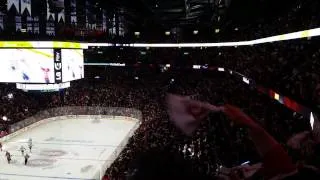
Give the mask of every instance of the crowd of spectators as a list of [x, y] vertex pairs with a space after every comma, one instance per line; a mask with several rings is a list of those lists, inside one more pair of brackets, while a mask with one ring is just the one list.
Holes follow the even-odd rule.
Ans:
[[319, 95], [317, 92], [318, 85], [320, 81], [320, 75], [317, 69], [320, 67], [318, 60], [319, 55], [318, 38], [313, 38], [311, 39], [299, 40], [275, 43], [244, 47], [232, 48], [222, 51], [221, 56], [217, 58], [217, 64], [234, 70], [251, 78], [261, 85], [274, 89], [281, 93], [299, 101], [312, 106], [319, 106]]
[[[249, 160], [253, 162], [260, 161], [244, 129], [238, 128], [229, 123], [224, 115], [220, 114], [212, 114], [202, 125], [192, 138], [180, 138], [181, 134], [175, 130], [167, 119], [165, 110], [163, 108], [163, 100], [153, 102], [154, 96], [145, 96], [149, 101], [148, 105], [144, 103], [143, 113], [145, 119], [141, 126], [130, 141], [128, 145], [111, 168], [108, 170], [108, 174], [112, 177], [123, 179], [126, 176], [132, 165], [132, 160], [140, 153], [146, 152], [151, 149], [160, 149], [169, 146], [171, 150], [182, 153], [185, 158], [194, 165], [194, 171], [204, 174], [210, 177], [216, 176], [216, 170], [219, 165], [223, 165], [229, 167], [235, 166]], [[199, 99], [215, 104], [222, 104], [227, 103], [234, 104], [242, 108], [246, 112], [256, 119], [280, 142], [284, 144], [294, 134], [309, 129], [309, 124], [307, 119], [294, 113], [266, 96], [258, 94], [254, 87], [250, 87], [242, 82], [232, 79], [232, 76], [219, 75], [209, 76], [202, 73], [192, 73], [190, 76], [185, 74], [183, 89], [192, 91], [201, 94]], [[158, 89], [153, 83], [152, 87], [145, 86], [147, 91], [143, 94], [147, 95], [154, 90], [153, 94], [157, 94]], [[134, 99], [138, 99], [143, 98], [137, 93]], [[174, 143], [172, 139], [177, 139]], [[155, 116], [150, 116], [155, 113]]]
[[[246, 129], [233, 123], [222, 113], [211, 113], [191, 137], [185, 137], [169, 120], [166, 110], [165, 95], [171, 85], [177, 85], [181, 94], [195, 94], [197, 99], [216, 105], [232, 104], [240, 108], [254, 119], [279, 142], [287, 149], [294, 161], [318, 166], [308, 149], [299, 154], [285, 144], [296, 133], [310, 130], [309, 117], [304, 117], [290, 110], [266, 96], [258, 93], [253, 84], [249, 85], [229, 74], [222, 72], [210, 71], [210, 67], [224, 67], [240, 73], [252, 79], [257, 83], [276, 90], [301, 102], [313, 107], [320, 106], [320, 75], [318, 69], [320, 68], [318, 38], [309, 38], [275, 43], [236, 47], [220, 48], [149, 48], [143, 49], [139, 48], [117, 47], [115, 53], [113, 49], [95, 49], [85, 53], [87, 61], [126, 63], [131, 67], [86, 67], [85, 79], [71, 83], [71, 87], [63, 92], [47, 93], [31, 93], [18, 90], [12, 85], [3, 83], [0, 87], [0, 119], [0, 131], [9, 131], [7, 126], [31, 116], [44, 109], [61, 106], [94, 106], [135, 108], [141, 110], [143, 117], [141, 125], [130, 140], [127, 145], [105, 174], [112, 179], [125, 179], [135, 174], [140, 164], [139, 158], [150, 151], [159, 150], [169, 150], [183, 158], [179, 161], [190, 164], [191, 171], [209, 178], [216, 178], [220, 167], [235, 167], [247, 161], [254, 163], [262, 161], [257, 152], [247, 133]], [[318, 1], [300, 1], [287, 15], [269, 24], [260, 23], [246, 27], [241, 27], [226, 40], [251, 39], [317, 27], [319, 16], [316, 10], [319, 5]], [[205, 70], [190, 70], [195, 63], [209, 68]], [[169, 72], [159, 65], [170, 64]], [[186, 68], [190, 71], [178, 72]]]
[[[310, 129], [308, 119], [293, 112], [267, 96], [258, 93], [254, 86], [250, 86], [228, 74], [221, 72], [213, 72], [189, 71], [181, 73], [170, 71], [162, 73], [158, 71], [129, 69], [92, 67], [86, 69], [87, 73], [86, 79], [71, 83], [72, 87], [68, 89], [63, 93], [28, 93], [20, 91], [9, 85], [1, 85], [2, 96], [1, 100], [3, 105], [1, 111], [1, 116], [6, 116], [9, 120], [1, 122], [4, 126], [26, 118], [43, 109], [60, 106], [95, 106], [136, 108], [142, 111], [143, 117], [142, 124], [136, 132], [120, 155], [107, 171], [108, 176], [114, 179], [123, 179], [131, 174], [137, 166], [136, 159], [139, 155], [155, 149], [163, 149], [168, 148], [172, 151], [181, 155], [183, 159], [192, 165], [193, 171], [212, 178], [216, 176], [218, 166], [233, 167], [246, 161], [259, 162], [259, 157], [255, 150], [253, 145], [248, 136], [245, 129], [231, 123], [223, 113], [210, 114], [207, 120], [203, 122], [193, 137], [186, 137], [177, 130], [168, 119], [166, 111], [164, 97], [171, 84], [178, 84], [179, 90], [183, 94], [191, 93], [196, 94], [195, 98], [202, 101], [206, 101], [216, 105], [222, 105], [226, 103], [233, 104], [239, 107], [256, 120], [272, 135], [285, 146], [287, 140], [296, 133]], [[300, 156], [296, 156], [295, 160], [303, 160]]]
[[275, 7], [275, 11], [280, 11], [280, 15], [276, 16], [273, 14], [277, 12], [274, 12], [273, 10], [266, 8], [264, 12], [265, 14], [256, 18], [257, 20], [253, 23], [242, 24], [241, 26], [235, 26], [233, 21], [227, 23], [232, 27], [232, 29], [228, 28], [226, 33], [223, 34], [223, 40], [231, 41], [235, 41], [244, 40], [250, 40], [283, 34], [299, 31], [315, 28], [319, 28], [319, 13], [316, 13], [320, 6], [319, 2], [310, 0], [297, 0], [289, 4], [281, 9]]
[[[318, 60], [319, 56], [319, 38], [315, 38], [301, 39], [249, 46], [230, 47], [220, 48], [131, 48], [127, 47], [119, 48], [111, 47], [90, 49], [85, 52], [86, 56], [86, 62], [105, 63], [113, 63], [111, 62], [125, 63], [130, 66], [144, 66], [161, 64], [164, 65], [169, 64], [173, 67], [192, 68], [193, 65], [199, 65], [213, 67], [223, 67], [242, 74], [251, 79], [262, 86], [270, 88], [301, 103], [314, 108], [320, 105], [319, 87], [320, 75], [318, 70], [320, 67]], [[96, 53], [100, 51], [104, 53]]]

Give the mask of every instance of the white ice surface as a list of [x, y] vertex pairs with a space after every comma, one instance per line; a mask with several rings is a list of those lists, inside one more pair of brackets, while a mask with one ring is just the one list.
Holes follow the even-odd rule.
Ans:
[[[15, 137], [4, 143], [4, 149], [9, 151], [12, 155], [12, 163], [8, 164], [5, 157], [5, 152], [0, 152], [0, 180], [19, 180], [68, 179], [97, 179], [97, 173], [99, 173], [101, 165], [108, 159], [128, 133], [132, 129], [136, 122], [132, 121], [128, 121], [122, 118], [114, 119], [103, 119], [98, 123], [93, 123], [93, 119], [73, 119], [52, 121], [46, 124], [42, 124]], [[27, 142], [29, 138], [32, 138], [34, 146], [30, 155], [29, 164], [25, 167], [24, 160], [19, 150], [22, 144], [28, 150]]]

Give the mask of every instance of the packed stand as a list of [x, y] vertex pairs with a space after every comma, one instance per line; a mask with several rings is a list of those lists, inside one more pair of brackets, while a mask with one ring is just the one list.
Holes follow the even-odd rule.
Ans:
[[[143, 109], [144, 118], [150, 118], [144, 122], [121, 155], [111, 168], [107, 171], [111, 177], [123, 179], [130, 171], [132, 159], [139, 154], [147, 151], [151, 149], [160, 149], [169, 145], [178, 152], [183, 151], [185, 158], [195, 164], [196, 170], [195, 170], [213, 177], [215, 176], [217, 165], [220, 163], [227, 166], [234, 166], [248, 159], [255, 161], [259, 160], [252, 146], [243, 129], [238, 130], [231, 126], [223, 115], [214, 115], [208, 122], [203, 125], [193, 138], [189, 139], [182, 138], [175, 142], [170, 142], [179, 135], [167, 120], [165, 110], [163, 110], [163, 100], [155, 101], [150, 110], [148, 105], [145, 105]], [[222, 104], [226, 102], [237, 105], [245, 110], [253, 117], [259, 120], [264, 127], [281, 142], [285, 144], [288, 138], [295, 133], [309, 129], [308, 121], [302, 117], [297, 115], [263, 95], [259, 95], [254, 89], [251, 89], [240, 81], [232, 80], [232, 77], [217, 77], [215, 76], [204, 78], [202, 73], [203, 78], [199, 84], [199, 90], [201, 93], [201, 99], [206, 100], [214, 104]], [[154, 85], [150, 87], [145, 83], [143, 77], [135, 82], [138, 84], [143, 83], [147, 90], [144, 94], [149, 101], [153, 102], [154, 96], [146, 96], [148, 91], [161, 97], [158, 92], [160, 88]], [[128, 94], [136, 100], [143, 98], [138, 94], [132, 96], [130, 91], [123, 94]], [[108, 82], [109, 86], [116, 85], [119, 80], [112, 83]], [[136, 87], [134, 83], [130, 87]], [[229, 81], [222, 81], [226, 78]], [[113, 76], [117, 76], [115, 71]], [[191, 83], [186, 80], [186, 84]], [[202, 148], [207, 149], [202, 152]], [[196, 73], [191, 75], [195, 77]], [[126, 103], [130, 106], [132, 103]], [[120, 98], [119, 103], [123, 100]], [[152, 117], [153, 113], [157, 114]]]
[[[219, 67], [224, 67], [242, 74], [251, 79], [261, 86], [273, 89], [282, 94], [313, 108], [319, 105], [320, 74], [318, 70], [320, 67], [318, 60], [319, 54], [319, 38], [315, 38], [294, 40], [248, 46], [217, 48], [130, 48], [126, 47], [120, 48], [115, 48], [111, 47], [89, 50], [85, 52], [86, 58], [86, 62], [106, 63], [126, 63], [126, 65], [134, 67], [138, 66], [142, 67], [151, 65], [151, 67], [162, 68], [168, 63], [173, 68], [179, 67], [182, 68], [190, 68], [194, 65], [208, 66], [212, 68]], [[97, 51], [106, 52], [101, 54], [96, 54]], [[158, 64], [162, 64], [162, 67], [157, 67]]]
[[[309, 129], [308, 119], [296, 114], [264, 95], [258, 94], [254, 87], [248, 85], [228, 74], [219, 72], [202, 72], [196, 71], [181, 73], [172, 71], [161, 73], [157, 71], [140, 71], [135, 68], [125, 70], [120, 68], [114, 68], [90, 70], [91, 74], [87, 74], [89, 78], [72, 83], [72, 87], [67, 89], [63, 97], [56, 93], [42, 94], [33, 94], [25, 93], [7, 85], [1, 86], [2, 94], [13, 94], [13, 99], [2, 98], [2, 103], [6, 104], [2, 109], [2, 113], [15, 122], [26, 118], [45, 108], [61, 106], [102, 106], [135, 108], [141, 110], [143, 114], [142, 124], [118, 158], [108, 170], [107, 174], [113, 179], [123, 179], [133, 173], [137, 166], [136, 158], [149, 151], [168, 148], [181, 156], [182, 160], [192, 164], [192, 171], [213, 178], [217, 176], [217, 168], [221, 165], [227, 167], [236, 166], [246, 161], [259, 162], [259, 157], [244, 128], [231, 123], [222, 113], [210, 114], [208, 121], [204, 121], [192, 137], [186, 137], [168, 121], [165, 105], [165, 95], [171, 84], [179, 83], [182, 88], [178, 89], [182, 94], [190, 92], [197, 94], [196, 98], [202, 101], [207, 101], [213, 104], [220, 105], [227, 103], [238, 106], [255, 119], [273, 136], [285, 146], [287, 140], [294, 134]], [[299, 155], [296, 159], [301, 160]]]
[[320, 80], [320, 75], [318, 70], [320, 66], [318, 62], [319, 53], [318, 38], [313, 38], [309, 40], [298, 40], [258, 45], [251, 47], [250, 46], [246, 47], [230, 48], [225, 51], [221, 51], [221, 55], [216, 60], [218, 64], [236, 71], [252, 79], [262, 86], [272, 88], [285, 95], [311, 106], [319, 105], [320, 101], [319, 100], [318, 88]]
[[[288, 1], [286, 6], [279, 6], [283, 8], [276, 7], [271, 11], [267, 5], [261, 10], [265, 14], [253, 18], [251, 17], [246, 17], [249, 18], [256, 19], [254, 23], [242, 23], [237, 26], [236, 27], [237, 21], [233, 20], [227, 23], [231, 28], [226, 27], [226, 33], [222, 35], [224, 41], [237, 41], [250, 40], [262, 38], [300, 31], [309, 29], [318, 28], [320, 24], [319, 19], [319, 13], [317, 12], [320, 6], [320, 4], [318, 1], [306, 0], [298, 0], [296, 1]], [[240, 7], [235, 6], [235, 11]], [[262, 6], [259, 2], [257, 5]], [[242, 17], [240, 13], [237, 15]], [[275, 16], [277, 13], [280, 15]], [[240, 6], [242, 2], [238, 5]]]

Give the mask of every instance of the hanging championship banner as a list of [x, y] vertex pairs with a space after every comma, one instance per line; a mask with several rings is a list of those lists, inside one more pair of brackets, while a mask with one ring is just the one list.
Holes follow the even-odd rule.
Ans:
[[71, 22], [70, 20], [71, 24], [76, 25], [77, 25], [77, 19], [76, 4], [76, 0], [71, 0], [70, 3], [71, 3], [70, 8], [71, 6], [71, 14], [70, 12], [71, 18]]
[[58, 15], [58, 22], [60, 22], [64, 23], [65, 21], [65, 12], [63, 9], [62, 12], [61, 11]]
[[39, 24], [39, 17], [34, 17], [34, 31], [33, 29], [34, 34], [39, 34], [40, 33]]
[[31, 17], [27, 17], [27, 30], [28, 32], [32, 32], [33, 34], [33, 18]]
[[54, 13], [51, 13], [50, 9], [49, 0], [47, 0], [47, 15], [46, 30], [46, 34], [51, 36], [55, 35], [55, 17]]
[[22, 27], [21, 16], [17, 16], [15, 17], [16, 27], [16, 31], [21, 31]]
[[4, 30], [3, 19], [4, 15], [1, 11], [0, 14], [0, 31], [3, 31]]
[[89, 30], [90, 29], [96, 28], [96, 16], [93, 9], [94, 8], [92, 4], [87, 0], [86, 1], [86, 26]]
[[55, 34], [55, 28], [54, 23], [51, 22], [47, 22], [46, 33], [46, 34], [50, 36], [54, 36]]
[[106, 32], [107, 30], [107, 19], [106, 12], [107, 11], [103, 10], [103, 31]]
[[89, 9], [90, 5], [88, 0], [86, 0], [85, 5], [86, 5], [85, 9], [86, 7], [85, 11], [86, 19], [86, 28], [88, 28], [88, 30], [90, 26], [89, 23], [89, 13], [90, 15]]
[[7, 0], [7, 8], [8, 12], [11, 8], [15, 8], [16, 12], [19, 14], [20, 14], [19, 7], [19, 1], [21, 0]]
[[30, 17], [31, 15], [31, 0], [21, 0], [21, 14], [23, 14], [25, 10], [26, 11], [27, 11]]
[[64, 0], [49, 0], [49, 11], [51, 12], [58, 13], [58, 22], [60, 23], [64, 23], [65, 21], [65, 9]]
[[54, 13], [51, 13], [50, 11], [49, 0], [47, 0], [47, 21], [51, 20], [49, 21], [55, 21], [55, 17]]

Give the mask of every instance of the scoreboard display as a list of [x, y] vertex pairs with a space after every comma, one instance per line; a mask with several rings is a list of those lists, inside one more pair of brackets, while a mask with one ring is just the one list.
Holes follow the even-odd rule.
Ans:
[[53, 62], [54, 58], [53, 53], [53, 49], [0, 49], [1, 58], [0, 75], [0, 82], [7, 82], [28, 83], [55, 83]]
[[37, 84], [58, 84], [75, 80], [82, 79], [84, 76], [84, 66], [83, 49], [87, 49], [87, 44], [83, 43], [64, 42], [48, 41], [0, 41], [0, 64], [1, 62], [0, 71], [0, 82], [10, 83]]
[[80, 79], [84, 78], [84, 63], [83, 50], [75, 49], [63, 49], [61, 50], [62, 62], [62, 78], [63, 82], [66, 82]]

